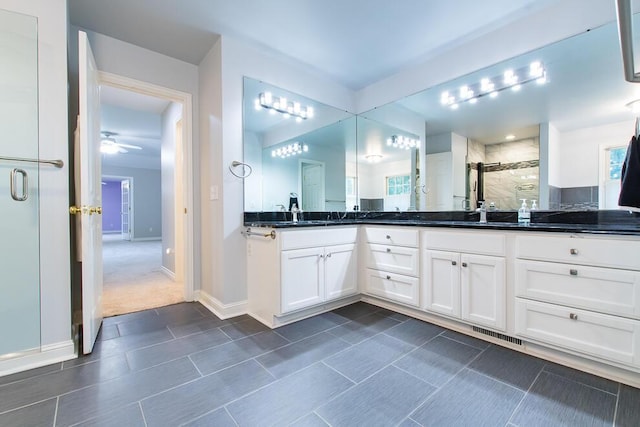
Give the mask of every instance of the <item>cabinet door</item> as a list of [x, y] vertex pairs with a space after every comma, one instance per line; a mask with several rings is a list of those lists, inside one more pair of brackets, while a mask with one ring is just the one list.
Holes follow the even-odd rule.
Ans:
[[424, 307], [426, 310], [459, 318], [460, 316], [460, 271], [459, 267], [460, 259], [460, 254], [453, 252], [447, 252], [426, 250], [423, 266], [423, 273]]
[[357, 260], [355, 248], [355, 244], [346, 244], [348, 245], [329, 246], [325, 248], [324, 255], [324, 272], [325, 294], [326, 300], [336, 299], [340, 297], [354, 294], [358, 292], [356, 271], [357, 269]]
[[505, 330], [506, 322], [506, 310], [505, 259], [501, 257], [483, 256], [477, 255], [461, 254], [461, 297], [462, 319], [480, 325], [491, 327], [492, 329]]
[[324, 299], [323, 289], [324, 275], [324, 252], [323, 248], [312, 248], [305, 249], [282, 251], [281, 260], [281, 312], [284, 313], [321, 303]]

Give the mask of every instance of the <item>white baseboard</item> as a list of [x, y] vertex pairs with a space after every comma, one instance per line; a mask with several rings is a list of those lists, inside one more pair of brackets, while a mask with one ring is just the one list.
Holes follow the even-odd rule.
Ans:
[[13, 358], [0, 361], [0, 377], [7, 375], [64, 361], [76, 358], [75, 348], [73, 340], [61, 342], [42, 346], [40, 351], [27, 354]]
[[247, 300], [230, 304], [224, 304], [212, 296], [202, 290], [194, 291], [194, 300], [199, 302], [221, 319], [226, 319], [240, 315], [247, 314], [248, 308], [248, 304]]
[[164, 266], [161, 266], [161, 271], [167, 276], [174, 281], [176, 280], [176, 278], [175, 273], [170, 270]]
[[150, 237], [136, 238], [132, 238], [131, 242], [132, 241], [138, 242], [141, 241], [155, 241], [162, 240], [162, 237], [160, 236], [156, 237]]

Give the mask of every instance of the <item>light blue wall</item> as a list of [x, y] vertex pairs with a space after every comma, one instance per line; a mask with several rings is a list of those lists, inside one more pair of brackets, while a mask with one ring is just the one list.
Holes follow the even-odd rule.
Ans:
[[148, 239], [155, 238], [159, 239], [162, 237], [161, 216], [161, 181], [160, 170], [130, 168], [104, 165], [102, 172], [105, 176], [133, 177], [132, 194], [133, 204], [133, 230], [132, 239]]

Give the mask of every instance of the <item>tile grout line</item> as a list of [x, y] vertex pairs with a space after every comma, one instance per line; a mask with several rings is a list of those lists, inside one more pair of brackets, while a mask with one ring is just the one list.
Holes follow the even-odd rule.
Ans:
[[544, 365], [545, 367], [544, 363], [542, 367], [540, 370], [516, 406], [513, 410], [508, 420], [507, 419], [507, 424], [515, 424], [512, 420], [522, 405], [522, 404], [529, 394], [534, 385], [544, 371]]
[[[562, 378], [576, 384], [601, 392], [611, 395], [616, 396], [618, 392], [615, 393], [605, 390], [599, 388], [585, 383], [577, 380], [575, 380], [564, 375], [548, 371], [543, 368], [544, 372], [549, 375]], [[545, 362], [545, 366], [549, 365]], [[597, 377], [600, 378], [602, 377]], [[618, 388], [619, 390], [619, 385]]]
[[148, 425], [144, 412], [142, 405], [142, 401], [141, 400], [137, 402], [142, 416], [145, 427], [149, 426]]
[[55, 412], [54, 410], [53, 424], [51, 424], [55, 427], [57, 423], [57, 419], [59, 407], [59, 396], [57, 396], [56, 399]]
[[615, 427], [616, 425], [617, 417], [618, 413], [620, 396], [622, 391], [622, 384], [618, 382], [618, 391], [616, 395], [616, 403], [614, 408], [613, 421], [612, 426]]
[[230, 412], [226, 406], [226, 404], [223, 408], [224, 410], [228, 415], [236, 426], [237, 427], [239, 427], [239, 424], [236, 419], [232, 416]]

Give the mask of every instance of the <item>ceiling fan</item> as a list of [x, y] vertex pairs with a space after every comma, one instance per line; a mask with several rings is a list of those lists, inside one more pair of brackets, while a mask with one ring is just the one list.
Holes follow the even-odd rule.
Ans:
[[114, 137], [118, 135], [118, 133], [107, 131], [101, 131], [102, 136], [100, 149], [101, 153], [109, 154], [126, 153], [130, 150], [127, 149], [141, 150], [143, 148], [139, 146], [121, 143], [118, 143]]

